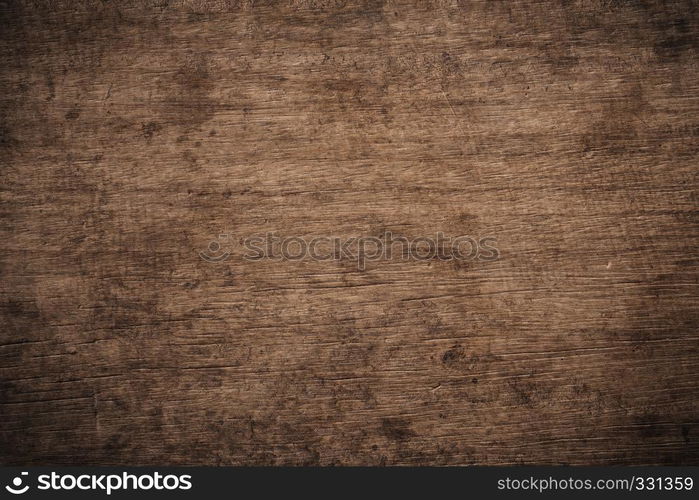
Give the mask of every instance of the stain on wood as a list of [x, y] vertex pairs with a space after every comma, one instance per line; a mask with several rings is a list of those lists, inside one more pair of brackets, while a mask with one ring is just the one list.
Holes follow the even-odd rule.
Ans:
[[[32, 1], [0, 1], [0, 321], [0, 454], [3, 464], [225, 465], [699, 464], [699, 57], [699, 11], [695, 1], [345, 1]], [[347, 259], [287, 261], [243, 260], [238, 239], [273, 232], [281, 236], [379, 236], [387, 232], [412, 238], [442, 233], [497, 238], [498, 260], [467, 262], [393, 259], [369, 262], [363, 271]], [[217, 264], [198, 256], [221, 234], [231, 235], [232, 257]]]

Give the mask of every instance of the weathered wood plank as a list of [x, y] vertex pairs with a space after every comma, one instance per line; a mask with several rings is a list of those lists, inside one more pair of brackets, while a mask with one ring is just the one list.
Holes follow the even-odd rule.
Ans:
[[[699, 126], [698, 9], [695, 1], [382, 2], [314, 1], [270, 2], [36, 1], [0, 3], [0, 176], [1, 180], [0, 271], [0, 450], [3, 464], [661, 464], [699, 464], [699, 315], [698, 136]], [[360, 271], [352, 260], [269, 262], [243, 260], [239, 238], [273, 232], [282, 236], [383, 236], [386, 231], [411, 238], [444, 234], [496, 237], [500, 258], [491, 262], [378, 260]], [[214, 265], [198, 257], [213, 238], [230, 233], [230, 259]]]

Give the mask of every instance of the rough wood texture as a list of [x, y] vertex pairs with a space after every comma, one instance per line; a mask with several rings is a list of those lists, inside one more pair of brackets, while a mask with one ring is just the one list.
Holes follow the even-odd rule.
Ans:
[[[695, 1], [387, 2], [331, 0], [282, 2], [188, 1], [36, 1], [0, 1], [0, 158], [1, 164], [0, 337], [0, 454], [4, 464], [681, 464], [699, 464], [699, 167], [699, 10]], [[496, 236], [501, 257], [495, 262], [387, 261], [370, 263], [362, 272], [351, 261], [250, 262], [238, 253], [219, 265], [205, 262], [197, 254], [220, 232], [240, 237], [274, 231], [281, 236], [380, 235], [386, 230], [411, 237], [444, 233]]]

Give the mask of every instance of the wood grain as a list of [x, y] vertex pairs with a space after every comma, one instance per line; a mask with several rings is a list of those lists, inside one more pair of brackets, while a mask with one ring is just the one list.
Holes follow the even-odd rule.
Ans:
[[[416, 465], [513, 464], [699, 464], [699, 36], [699, 10], [695, 1], [298, 1], [0, 1], [0, 319], [0, 455], [3, 464]], [[219, 265], [203, 261], [198, 254], [216, 235], [378, 236], [387, 231], [411, 237], [443, 233], [496, 237], [501, 257], [495, 262], [379, 261], [360, 272], [352, 261], [246, 261], [235, 248], [232, 257]]]

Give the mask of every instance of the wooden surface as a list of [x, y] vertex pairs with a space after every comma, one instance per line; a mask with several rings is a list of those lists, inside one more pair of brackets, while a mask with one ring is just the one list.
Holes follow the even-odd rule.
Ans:
[[[3, 464], [344, 464], [699, 464], [699, 163], [699, 8], [695, 1], [388, 2], [330, 0], [281, 2], [189, 1], [5, 1], [0, 2], [0, 342], [0, 455]], [[387, 261], [369, 263], [363, 272], [347, 260], [288, 262], [246, 261], [237, 253], [219, 265], [203, 261], [198, 255], [216, 235], [380, 236], [387, 230], [411, 237], [443, 233], [496, 237], [501, 258], [493, 262]]]

